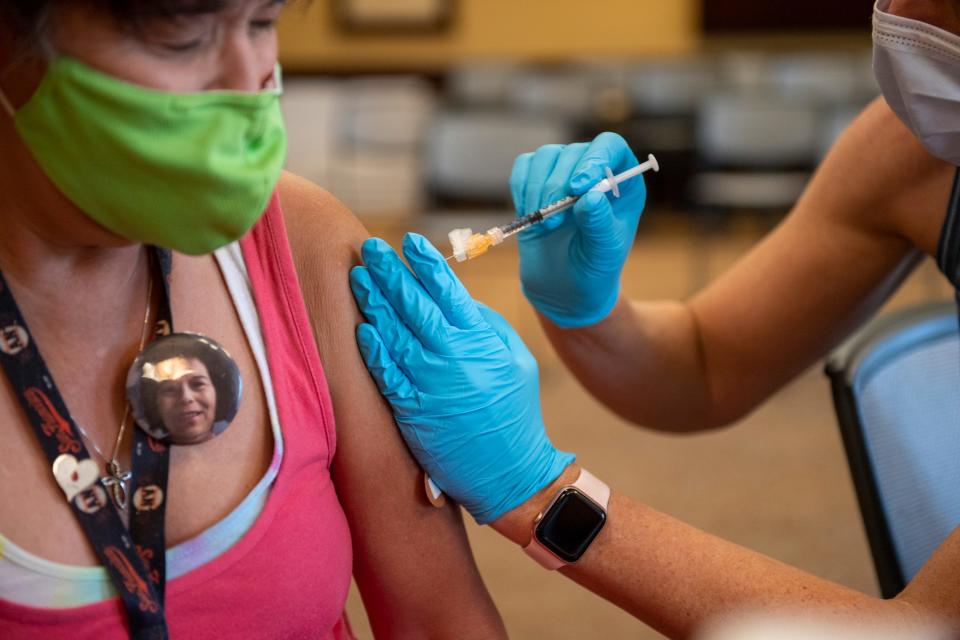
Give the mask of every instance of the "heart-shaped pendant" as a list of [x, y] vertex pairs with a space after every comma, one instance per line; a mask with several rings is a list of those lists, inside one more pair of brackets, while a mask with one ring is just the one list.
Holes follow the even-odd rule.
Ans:
[[53, 473], [59, 485], [64, 492], [68, 501], [72, 501], [76, 495], [88, 489], [95, 484], [100, 474], [100, 468], [95, 461], [89, 458], [78, 461], [72, 454], [62, 454], [55, 459], [52, 468]]

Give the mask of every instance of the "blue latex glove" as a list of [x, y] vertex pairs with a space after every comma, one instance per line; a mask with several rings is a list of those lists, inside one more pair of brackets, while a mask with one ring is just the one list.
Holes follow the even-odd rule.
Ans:
[[615, 198], [611, 193], [586, 193], [606, 176], [604, 170], [607, 166], [616, 174], [637, 165], [637, 159], [621, 136], [611, 133], [602, 133], [591, 143], [546, 146], [516, 158], [510, 180], [511, 191], [518, 216], [527, 214], [566, 196], [585, 194], [572, 209], [557, 215], [519, 234], [520, 273], [523, 292], [534, 307], [558, 326], [568, 328], [589, 326], [602, 320], [611, 312], [618, 298], [621, 272], [633, 242], [638, 222], [646, 201], [646, 189], [642, 174], [620, 184], [621, 198]]
[[462, 504], [481, 525], [491, 522], [554, 481], [574, 459], [574, 455], [557, 451], [546, 436], [540, 410], [537, 363], [518, 336], [499, 314], [473, 300], [442, 257], [424, 237], [410, 233], [404, 238], [403, 249], [413, 275], [385, 241], [372, 237], [362, 245], [363, 267], [355, 267], [349, 276], [353, 293], [369, 324], [361, 324], [356, 331], [360, 351], [382, 394], [388, 399], [408, 447], [439, 488]]

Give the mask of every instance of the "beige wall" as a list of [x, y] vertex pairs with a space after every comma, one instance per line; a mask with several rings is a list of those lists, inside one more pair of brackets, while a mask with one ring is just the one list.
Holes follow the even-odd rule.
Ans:
[[287, 70], [306, 71], [373, 69], [438, 69], [456, 60], [479, 58], [507, 58], [531, 61], [560, 61], [588, 56], [630, 57], [636, 55], [667, 55], [688, 53], [699, 45], [698, 0], [602, 0], [595, 2], [580, 0], [456, 0], [457, 11], [452, 26], [444, 34], [393, 36], [362, 36], [338, 32], [330, 6], [332, 0], [316, 0], [306, 5], [288, 7], [280, 25], [281, 58]]

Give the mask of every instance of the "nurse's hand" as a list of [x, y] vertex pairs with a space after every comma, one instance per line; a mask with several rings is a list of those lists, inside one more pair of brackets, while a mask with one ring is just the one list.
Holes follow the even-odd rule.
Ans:
[[537, 310], [561, 328], [575, 328], [596, 324], [608, 315], [617, 301], [622, 268], [632, 246], [639, 219], [645, 205], [646, 191], [643, 175], [633, 178], [619, 185], [621, 197], [616, 199], [612, 194], [585, 193], [606, 176], [604, 170], [607, 166], [616, 174], [637, 165], [637, 159], [621, 136], [611, 133], [602, 133], [591, 143], [544, 146], [535, 152], [522, 155], [516, 159], [509, 182], [517, 215], [525, 215], [568, 195], [583, 195], [571, 210], [563, 212], [519, 234], [520, 274], [524, 294]]
[[423, 236], [407, 234], [402, 249], [413, 270], [412, 274], [385, 241], [373, 237], [362, 245], [363, 267], [355, 267], [350, 274], [352, 291], [369, 324], [361, 324], [356, 331], [360, 351], [382, 394], [390, 401], [397, 424], [410, 450], [440, 489], [462, 504], [481, 525], [492, 521], [523, 502], [556, 479], [575, 457], [556, 450], [549, 440], [541, 419], [537, 363], [518, 336], [499, 314], [473, 300], [441, 256]]

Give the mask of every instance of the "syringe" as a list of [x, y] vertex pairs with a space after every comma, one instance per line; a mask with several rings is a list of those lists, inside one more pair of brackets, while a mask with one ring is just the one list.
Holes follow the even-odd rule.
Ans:
[[[571, 195], [556, 201], [534, 212], [515, 219], [510, 223], [492, 228], [483, 233], [473, 233], [471, 228], [454, 229], [448, 235], [454, 253], [447, 257], [448, 261], [455, 258], [459, 263], [485, 254], [492, 246], [500, 245], [504, 240], [573, 206], [582, 196]], [[659, 172], [659, 166], [655, 157], [650, 153], [647, 161], [623, 172], [615, 175], [608, 166], [605, 170], [607, 177], [591, 188], [590, 192], [605, 192], [612, 191], [615, 197], [620, 197], [618, 184], [649, 170]]]

